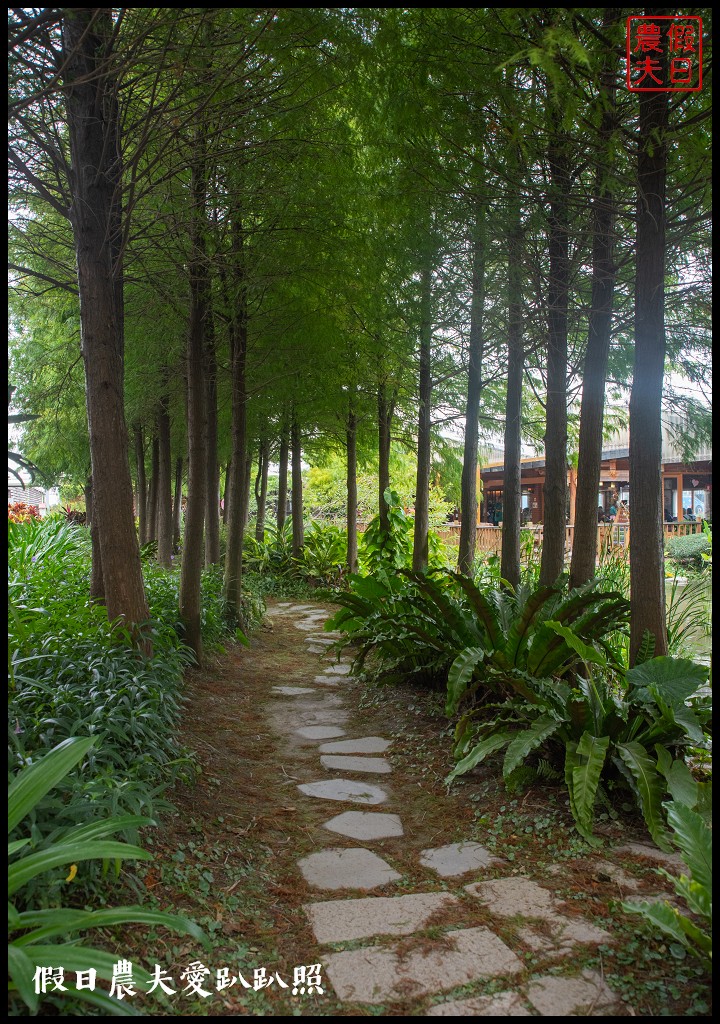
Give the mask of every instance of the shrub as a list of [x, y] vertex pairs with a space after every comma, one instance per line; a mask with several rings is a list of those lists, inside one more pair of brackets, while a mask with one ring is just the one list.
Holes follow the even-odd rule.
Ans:
[[8, 521], [14, 523], [23, 523], [34, 520], [40, 520], [40, 515], [38, 507], [34, 505], [30, 505], [23, 502], [8, 503]]
[[704, 566], [703, 556], [711, 553], [711, 543], [705, 533], [674, 537], [666, 543], [666, 554], [680, 564], [692, 566], [699, 569]]

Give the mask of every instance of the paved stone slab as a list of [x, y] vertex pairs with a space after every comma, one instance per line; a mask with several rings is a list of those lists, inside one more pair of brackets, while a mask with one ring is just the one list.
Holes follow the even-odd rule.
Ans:
[[337, 687], [340, 683], [345, 681], [345, 677], [319, 675], [321, 676], [315, 676], [313, 682], [318, 685], [329, 687]]
[[308, 645], [306, 649], [308, 653], [316, 655], [322, 655], [326, 653], [326, 648], [322, 646], [315, 644], [311, 644], [313, 645]]
[[387, 794], [382, 788], [366, 783], [345, 779], [333, 779], [298, 785], [299, 790], [305, 794], [317, 798], [366, 804], [377, 804], [383, 802], [387, 799]]
[[470, 871], [496, 864], [503, 863], [502, 859], [494, 856], [484, 847], [474, 842], [466, 842], [447, 845], [439, 848], [423, 850], [420, 857], [420, 864], [435, 871], [442, 877], [454, 877]]
[[526, 1008], [521, 997], [516, 992], [504, 992], [491, 997], [480, 997], [437, 1004], [426, 1011], [426, 1016], [532, 1016], [531, 1012]]
[[302, 620], [294, 623], [295, 628], [301, 631], [308, 632], [315, 630], [317, 626], [317, 622], [314, 620]]
[[321, 753], [334, 754], [371, 754], [384, 753], [393, 741], [375, 736], [357, 738], [323, 744], [319, 749]]
[[350, 889], [372, 889], [400, 879], [402, 876], [391, 868], [381, 857], [364, 848], [328, 849], [308, 856], [298, 861], [298, 866], [307, 882], [314, 887], [327, 890]]
[[384, 838], [397, 837], [403, 835], [403, 828], [399, 815], [377, 812], [347, 811], [331, 819], [322, 825], [326, 829], [351, 838], [367, 841]]
[[325, 674], [332, 675], [338, 675], [342, 676], [350, 674], [351, 668], [350, 664], [341, 662], [325, 669]]
[[306, 905], [303, 908], [307, 913], [317, 941], [321, 943], [343, 942], [380, 935], [406, 935], [423, 928], [432, 915], [447, 906], [458, 903], [458, 898], [448, 893], [422, 893], [395, 897], [374, 897], [346, 900], [337, 900]]
[[596, 1016], [615, 1015], [607, 1012], [617, 1008], [618, 1004], [617, 998], [598, 973], [586, 970], [578, 977], [549, 976], [535, 980], [528, 985], [527, 998], [542, 1016]]
[[577, 944], [599, 944], [610, 940], [609, 933], [582, 918], [565, 916], [558, 911], [559, 902], [550, 892], [528, 878], [520, 876], [473, 884], [465, 887], [466, 891], [477, 897], [495, 914], [502, 917], [515, 917], [536, 918], [543, 923], [538, 927], [527, 921], [519, 930], [518, 936], [534, 950], [540, 952], [565, 954]]
[[316, 634], [313, 634], [305, 638], [305, 642], [321, 645], [325, 647], [330, 647], [334, 645], [336, 641], [334, 638], [325, 634], [320, 635]]
[[487, 928], [481, 927], [447, 933], [443, 945], [433, 952], [411, 952], [402, 958], [394, 949], [366, 948], [330, 954], [324, 958], [325, 973], [340, 999], [376, 1004], [395, 999], [416, 997], [445, 990], [485, 978], [515, 973], [522, 969], [522, 963], [503, 942]]
[[298, 713], [298, 725], [317, 725], [321, 724], [330, 725], [342, 725], [346, 724], [349, 718], [349, 712], [340, 710], [329, 710], [323, 711], [320, 710], [316, 711], [302, 711]]
[[323, 755], [320, 760], [323, 766], [330, 769], [358, 772], [367, 772], [377, 774], [386, 774], [391, 772], [391, 766], [386, 759], [378, 757], [345, 756], [341, 755]]
[[292, 613], [311, 612], [316, 610], [314, 605], [296, 605], [290, 604], [286, 605]]
[[346, 734], [344, 729], [330, 726], [307, 726], [296, 729], [296, 733], [302, 737], [309, 740], [323, 740], [341, 736]]
[[622, 846], [615, 847], [613, 852], [618, 853], [629, 853], [643, 858], [655, 860], [664, 864], [669, 868], [673, 868], [686, 871], [684, 863], [679, 855], [674, 853], [667, 853], [652, 845], [648, 845], [640, 843], [629, 843]]
[[319, 692], [312, 688], [288, 686], [272, 686], [272, 692], [275, 693], [289, 696], [318, 693]]

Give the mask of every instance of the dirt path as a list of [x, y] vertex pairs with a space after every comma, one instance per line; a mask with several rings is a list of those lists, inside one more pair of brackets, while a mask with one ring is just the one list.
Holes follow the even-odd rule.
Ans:
[[617, 847], [611, 860], [603, 853], [568, 858], [567, 818], [558, 811], [557, 829], [542, 830], [546, 807], [533, 806], [531, 795], [506, 805], [492, 783], [448, 795], [441, 781], [448, 769], [449, 740], [439, 737], [432, 699], [386, 690], [368, 698], [345, 662], [337, 663], [322, 628], [328, 610], [315, 602], [280, 602], [269, 607], [267, 623], [248, 650], [238, 649], [191, 679], [187, 740], [198, 753], [203, 772], [195, 787], [172, 796], [180, 810], [165, 829], [145, 883], [154, 896], [190, 913], [212, 932], [212, 953], [185, 943], [158, 949], [177, 982], [192, 963], [201, 963], [209, 995], [179, 991], [172, 1006], [182, 1015], [513, 1016], [644, 1015], [648, 1012], [602, 977], [620, 942], [611, 901], [660, 890], [650, 866], [662, 857], [649, 846]]

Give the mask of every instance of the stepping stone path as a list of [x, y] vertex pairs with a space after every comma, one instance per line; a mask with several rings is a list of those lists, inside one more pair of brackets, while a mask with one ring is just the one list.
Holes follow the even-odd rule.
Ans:
[[[612, 940], [609, 933], [581, 917], [563, 915], [561, 902], [551, 891], [530, 878], [511, 873], [512, 865], [475, 842], [454, 843], [416, 851], [417, 865], [426, 870], [426, 891], [389, 896], [385, 888], [403, 878], [393, 865], [392, 841], [404, 836], [402, 817], [395, 813], [360, 810], [336, 811], [317, 831], [318, 850], [297, 861], [298, 870], [312, 890], [345, 892], [338, 898], [308, 901], [303, 908], [320, 950], [313, 954], [339, 1001], [370, 1006], [414, 999], [424, 1016], [614, 1016], [621, 1004], [599, 974], [578, 970], [578, 960], [587, 948]], [[370, 773], [392, 776], [392, 765], [384, 756], [393, 741], [380, 735], [349, 737], [343, 727], [351, 720], [342, 696], [310, 687], [274, 685], [272, 694], [292, 698], [296, 737], [307, 744], [317, 743], [318, 767], [344, 774], [296, 785], [300, 799], [372, 805], [392, 803], [392, 792], [363, 779]], [[274, 606], [273, 615], [293, 616], [292, 625], [307, 633], [305, 651], [327, 656], [338, 635], [317, 632], [329, 612], [316, 606], [283, 602]], [[569, 965], [564, 975], [556, 970], [523, 982], [523, 954], [529, 949], [550, 958], [561, 954]], [[351, 666], [346, 659], [327, 667], [313, 679], [318, 686], [335, 687], [348, 684]], [[477, 927], [466, 927], [473, 902], [496, 923]], [[387, 860], [360, 844], [378, 842], [388, 847]], [[453, 990], [472, 985], [478, 994], [453, 999]], [[332, 847], [333, 836], [341, 836], [359, 845]], [[505, 987], [488, 995], [481, 991], [488, 981]], [[362, 942], [351, 950], [333, 948], [333, 944]], [[613, 879], [612, 865], [597, 863]], [[645, 848], [646, 856], [660, 856], [653, 848]], [[447, 891], [449, 879], [456, 879], [454, 891]], [[401, 942], [387, 942], [391, 936], [404, 936]]]

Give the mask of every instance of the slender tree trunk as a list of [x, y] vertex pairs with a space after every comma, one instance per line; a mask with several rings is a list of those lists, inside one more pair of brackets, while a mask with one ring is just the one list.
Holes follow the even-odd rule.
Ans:
[[432, 265], [428, 256], [422, 268], [421, 283], [421, 311], [419, 371], [418, 449], [415, 502], [414, 536], [412, 566], [415, 572], [424, 571], [428, 565], [429, 505], [429, 495], [431, 452], [431, 427], [432, 393], [431, 362], [432, 330], [431, 311]]
[[567, 502], [567, 332], [569, 277], [568, 201], [570, 181], [566, 138], [554, 131], [551, 137], [548, 154], [550, 173], [549, 258], [547, 378], [545, 449], [544, 518], [540, 584], [552, 586], [564, 570], [565, 554]]
[[188, 487], [180, 587], [180, 613], [185, 630], [185, 640], [193, 650], [198, 664], [202, 664], [201, 603], [201, 576], [203, 565], [203, 528], [205, 516], [207, 481], [207, 454], [206, 443], [207, 411], [206, 402], [207, 394], [204, 372], [205, 329], [207, 321], [209, 298], [205, 236], [206, 171], [205, 160], [205, 141], [200, 130], [195, 143], [195, 151], [191, 175], [192, 203], [191, 253], [189, 268], [190, 290], [190, 316], [187, 351], [188, 470]]
[[394, 399], [388, 395], [386, 384], [382, 383], [378, 389], [378, 457], [379, 467], [378, 474], [379, 496], [379, 515], [380, 527], [383, 532], [389, 532], [389, 507], [385, 499], [385, 493], [390, 487], [390, 467], [391, 427], [394, 410]]
[[86, 523], [90, 532], [91, 542], [91, 565], [90, 598], [100, 603], [105, 603], [105, 587], [102, 566], [102, 555], [99, 530], [97, 519], [94, 513], [93, 490], [92, 475], [87, 480], [85, 491], [86, 513]]
[[346, 472], [347, 492], [347, 505], [346, 509], [347, 525], [347, 562], [349, 573], [357, 572], [358, 539], [357, 530], [357, 419], [352, 407], [352, 398], [351, 406], [348, 412], [346, 427], [347, 468]]
[[[596, 567], [598, 520], [597, 506], [601, 469], [605, 391], [611, 336], [612, 312], [615, 278], [613, 234], [616, 210], [612, 184], [613, 173], [611, 148], [618, 124], [616, 98], [617, 56], [608, 52], [601, 75], [599, 102], [602, 110], [598, 139], [599, 160], [596, 175], [596, 193], [593, 206], [593, 259], [591, 302], [588, 329], [588, 343], [584, 362], [573, 542], [569, 583], [571, 588], [578, 587], [595, 576]], [[618, 20], [618, 9], [605, 9], [603, 21], [604, 34]]]
[[110, 9], [65, 9], [62, 27], [62, 69], [71, 159], [70, 185], [72, 197], [70, 216], [74, 236], [80, 301], [81, 340], [86, 382], [86, 397], [93, 482], [93, 517], [97, 522], [106, 607], [110, 621], [120, 617], [131, 626], [148, 618], [134, 517], [132, 480], [130, 471], [124, 409], [124, 346], [122, 296], [122, 264], [118, 257], [120, 204], [122, 171], [116, 87], [112, 65], [113, 22]]
[[508, 248], [508, 359], [504, 441], [504, 477], [502, 503], [501, 575], [514, 589], [520, 584], [521, 479], [522, 399], [522, 386], [524, 363], [522, 291], [523, 285], [522, 273], [524, 249], [522, 239], [521, 211], [519, 202], [513, 201], [509, 215]]
[[245, 475], [247, 420], [246, 374], [247, 346], [247, 299], [242, 258], [243, 248], [243, 233], [239, 216], [236, 212], [231, 224], [231, 230], [235, 255], [232, 265], [235, 286], [232, 302], [231, 328], [232, 372], [232, 450], [227, 508], [227, 541], [224, 580], [224, 595], [230, 611], [240, 622], [241, 608], [242, 549], [244, 525], [243, 496], [245, 492]]
[[296, 412], [293, 410], [291, 430], [291, 466], [292, 488], [292, 553], [294, 558], [299, 558], [304, 544], [303, 505], [301, 434]]
[[287, 515], [288, 473], [289, 441], [287, 429], [285, 425], [283, 425], [280, 441], [279, 464], [278, 500], [277, 515], [277, 528], [279, 533], [283, 531]]
[[137, 507], [139, 523], [139, 542], [141, 546], [147, 543], [148, 526], [147, 521], [147, 487], [145, 467], [145, 457], [142, 428], [140, 424], [135, 424], [134, 429], [135, 448], [137, 471]]
[[225, 468], [224, 479], [223, 499], [222, 520], [223, 525], [227, 525], [227, 518], [229, 498], [230, 471], [230, 464], [228, 463]]
[[205, 528], [205, 558], [206, 566], [220, 562], [219, 466], [217, 450], [218, 445], [217, 408], [217, 367], [215, 334], [212, 304], [209, 300], [205, 331], [205, 359], [207, 406], [207, 461], [206, 465], [207, 485]]
[[248, 450], [246, 454], [244, 474], [244, 481], [243, 504], [242, 509], [243, 535], [247, 527], [249, 521], [250, 499], [250, 494], [252, 478], [251, 472], [252, 470], [252, 452]]
[[183, 473], [183, 458], [179, 457], [176, 461], [175, 480], [175, 491], [173, 509], [173, 554], [177, 554], [179, 550], [181, 534], [182, 487]]
[[639, 131], [635, 307], [635, 353], [629, 424], [630, 440], [629, 476], [631, 489], [630, 543], [631, 611], [630, 661], [634, 663], [646, 632], [655, 638], [655, 656], [667, 654], [663, 537], [661, 405], [666, 341], [665, 337], [664, 298], [668, 92], [640, 92], [639, 97]]
[[263, 439], [260, 446], [258, 474], [255, 487], [257, 507], [256, 526], [256, 540], [264, 542], [268, 480], [269, 458], [269, 441]]
[[166, 392], [161, 398], [158, 416], [158, 447], [157, 504], [157, 536], [158, 544], [157, 559], [159, 564], [167, 568], [171, 568], [173, 522], [172, 517], [172, 493], [169, 404]]
[[465, 413], [465, 428], [463, 462], [461, 482], [461, 517], [458, 559], [459, 572], [471, 575], [476, 545], [478, 441], [478, 421], [480, 397], [482, 388], [483, 336], [483, 317], [485, 293], [485, 219], [486, 213], [484, 205], [478, 200], [476, 204], [473, 231], [472, 293], [470, 319], [468, 385]]
[[156, 426], [153, 434], [151, 446], [151, 474], [147, 499], [147, 542], [153, 542], [157, 540], [158, 485], [160, 456], [159, 451], [159, 439]]

